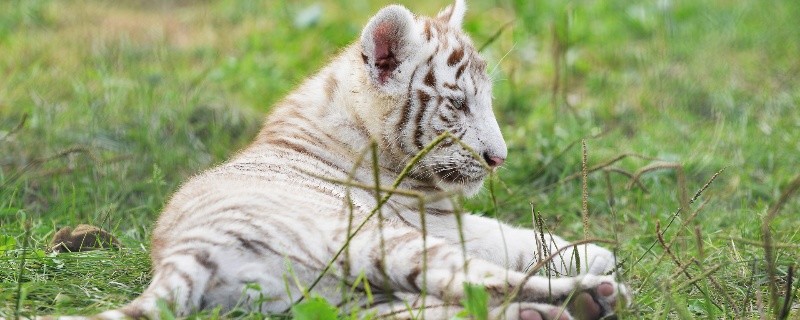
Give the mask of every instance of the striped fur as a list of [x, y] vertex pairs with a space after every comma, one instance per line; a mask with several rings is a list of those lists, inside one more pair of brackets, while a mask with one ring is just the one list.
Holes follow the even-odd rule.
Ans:
[[[401, 6], [387, 6], [369, 21], [359, 40], [275, 106], [254, 143], [224, 164], [196, 176], [182, 186], [163, 211], [153, 232], [152, 255], [154, 274], [151, 284], [140, 297], [122, 308], [94, 316], [101, 319], [132, 318], [157, 318], [156, 301], [163, 298], [180, 317], [197, 310], [221, 307], [223, 311], [238, 306], [266, 312], [284, 312], [303, 297], [303, 292], [332, 264], [311, 292], [345, 308], [356, 307], [342, 296], [362, 275], [376, 294], [376, 301], [361, 303], [362, 310], [396, 318], [415, 317], [421, 312], [433, 319], [450, 317], [458, 311], [465, 281], [484, 285], [492, 297], [493, 315], [510, 319], [551, 317], [575, 290], [589, 296], [589, 307], [601, 310], [584, 318], [609, 314], [618, 297], [628, 293], [609, 276], [601, 275], [613, 269], [614, 257], [609, 251], [593, 245], [578, 247], [583, 274], [577, 275], [571, 247], [551, 263], [561, 278], [526, 277], [522, 272], [542, 256], [537, 251], [554, 252], [568, 242], [550, 235], [542, 245], [533, 230], [516, 228], [485, 217], [466, 215], [458, 222], [450, 198], [428, 199], [421, 214], [418, 198], [394, 194], [373, 217], [378, 201], [373, 189], [346, 186], [341, 180], [365, 186], [390, 186], [411, 159], [443, 132], [450, 132], [480, 156], [450, 138], [431, 150], [400, 184], [400, 189], [431, 195], [460, 192], [469, 195], [476, 193], [488, 172], [485, 165], [498, 166], [506, 156], [506, 147], [491, 108], [491, 82], [486, 73], [486, 64], [461, 29], [465, 8], [463, 1], [457, 1], [434, 18], [416, 16]], [[368, 150], [372, 141], [377, 142], [379, 171], [375, 173]], [[515, 303], [503, 305], [503, 299], [515, 288], [521, 289]], [[606, 296], [597, 293], [600, 285], [613, 286], [613, 294]], [[465, 254], [461, 250], [459, 222], [463, 231]], [[365, 226], [348, 241], [348, 236], [363, 222]]]

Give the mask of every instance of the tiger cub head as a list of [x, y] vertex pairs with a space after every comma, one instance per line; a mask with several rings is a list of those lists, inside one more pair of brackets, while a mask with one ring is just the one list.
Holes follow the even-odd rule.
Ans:
[[417, 166], [413, 172], [414, 177], [428, 180], [445, 190], [462, 192], [468, 196], [477, 193], [489, 171], [501, 165], [507, 156], [507, 148], [492, 110], [492, 83], [486, 71], [486, 64], [461, 28], [466, 6], [463, 0], [457, 0], [433, 18], [416, 16], [404, 7], [397, 5], [387, 6], [370, 19], [361, 36], [362, 58], [370, 81], [379, 94], [389, 96], [395, 104], [385, 112], [383, 134], [384, 149], [394, 150], [398, 158], [407, 161], [446, 130], [459, 139], [461, 143], [449, 138], [434, 148]]

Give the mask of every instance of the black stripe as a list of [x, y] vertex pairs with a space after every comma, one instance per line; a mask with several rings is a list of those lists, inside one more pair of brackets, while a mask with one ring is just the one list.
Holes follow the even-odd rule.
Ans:
[[464, 57], [464, 49], [462, 48], [458, 48], [453, 51], [448, 58], [447, 63], [448, 66], [452, 67], [459, 63]]
[[431, 208], [426, 208], [426, 213], [432, 215], [439, 216], [450, 215], [454, 213], [454, 211], [450, 210], [439, 209]]
[[431, 67], [423, 80], [423, 83], [427, 86], [434, 88], [435, 88], [436, 84], [436, 77], [435, 77], [433, 68]]
[[459, 79], [461, 75], [465, 69], [466, 68], [466, 64], [462, 64], [457, 70], [455, 76], [456, 79]]
[[412, 104], [412, 87], [416, 74], [421, 66], [422, 65], [418, 65], [412, 73], [411, 78], [407, 90], [407, 99], [401, 111], [401, 120], [397, 123], [395, 132], [401, 137], [395, 140], [399, 142], [400, 149], [406, 152], [410, 152], [406, 146], [404, 139], [402, 139], [403, 134], [402, 134], [409, 120]]
[[270, 139], [269, 142], [272, 146], [278, 147], [289, 151], [293, 151], [298, 153], [304, 155], [311, 157], [321, 162], [327, 166], [338, 171], [346, 174], [348, 172], [339, 166], [334, 164], [315, 153], [310, 151], [307, 147], [301, 144], [294, 141], [287, 140], [288, 137], [279, 137], [274, 139]]
[[[167, 262], [159, 266], [162, 269], [168, 269], [166, 276], [160, 279], [161, 282], [168, 280], [172, 276], [176, 275], [184, 281], [186, 285], [187, 289], [187, 296], [191, 297], [194, 290], [194, 281], [192, 277], [185, 271], [181, 269], [173, 262]], [[176, 289], [174, 286], [169, 288], [169, 289], [173, 295]], [[189, 256], [194, 256], [193, 254]], [[174, 301], [174, 295], [173, 298]]]
[[[200, 250], [196, 248], [188, 248], [180, 250], [170, 252], [170, 257], [183, 255], [192, 257], [198, 264], [207, 269], [210, 273], [212, 277], [218, 269], [218, 264], [210, 259], [210, 254], [205, 250]], [[168, 264], [173, 264], [169, 262], [164, 265], [160, 266], [163, 268]]]
[[427, 105], [423, 105], [421, 104], [418, 109], [416, 115], [414, 128], [415, 130], [413, 135], [414, 137], [414, 142], [418, 150], [423, 150], [424, 146], [422, 142], [423, 132], [422, 123], [424, 115]]
[[420, 274], [421, 273], [421, 269], [418, 265], [412, 268], [412, 269], [406, 277], [406, 280], [413, 291], [417, 292], [421, 291], [419, 287], [415, 282], [417, 278]]

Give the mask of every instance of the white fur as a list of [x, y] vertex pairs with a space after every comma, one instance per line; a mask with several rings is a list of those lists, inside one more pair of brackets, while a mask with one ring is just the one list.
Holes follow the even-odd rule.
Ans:
[[463, 0], [455, 0], [454, 4], [450, 5], [443, 10], [437, 14], [437, 18], [443, 19], [447, 18], [446, 22], [452, 27], [460, 29], [463, 23], [463, 19], [465, 15], [467, 8], [466, 2]]

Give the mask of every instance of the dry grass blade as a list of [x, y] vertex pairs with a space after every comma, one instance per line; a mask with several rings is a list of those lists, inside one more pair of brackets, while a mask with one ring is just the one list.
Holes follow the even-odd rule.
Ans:
[[786, 280], [786, 288], [785, 290], [783, 306], [779, 315], [778, 319], [782, 320], [787, 319], [790, 313], [793, 293], [792, 290], [794, 278], [793, 280], [794, 265], [790, 265], [788, 269]]
[[[495, 189], [495, 177], [493, 174], [488, 181], [489, 188], [488, 188], [492, 206], [491, 209], [494, 213], [495, 218], [500, 218], [500, 213], [496, 196]], [[505, 261], [509, 261], [509, 257], [508, 246], [506, 240], [505, 232], [499, 219], [496, 220], [502, 241]]]
[[774, 313], [777, 314], [779, 306], [778, 282], [776, 274], [775, 257], [772, 242], [772, 234], [770, 228], [772, 221], [776, 218], [780, 211], [786, 203], [800, 188], [800, 174], [793, 179], [781, 194], [777, 202], [770, 208], [766, 217], [764, 218], [762, 227], [763, 245], [765, 253], [765, 259], [767, 267], [767, 272], [769, 281], [768, 285], [770, 293], [770, 305]]
[[[656, 222], [656, 236], [658, 237], [658, 241], [664, 249], [665, 254], [677, 265], [680, 272], [686, 275], [687, 280], [686, 285], [691, 284], [699, 291], [705, 295], [711, 297], [696, 283], [703, 278], [707, 278], [716, 289], [722, 292], [731, 308], [736, 312], [735, 304], [730, 296], [722, 290], [722, 287], [711, 276], [711, 272], [702, 274], [694, 279], [688, 269], [690, 263], [682, 264], [676, 255], [672, 251], [672, 245], [677, 236], [668, 244], [664, 241], [664, 234], [661, 230], [661, 223]], [[724, 310], [717, 302], [709, 298], [709, 302], [722, 311]], [[693, 259], [691, 260], [700, 267], [703, 267], [697, 260]], [[700, 207], [698, 209], [692, 217], [693, 217], [700, 211]], [[682, 223], [682, 225], [689, 223], [690, 219]], [[677, 290], [684, 285], [680, 285], [674, 289]], [[718, 269], [723, 266], [720, 265], [716, 267]], [[707, 199], [703, 204], [708, 203]]]
[[[725, 169], [723, 169], [714, 174], [706, 183], [695, 195], [692, 199], [689, 200], [689, 204], [692, 204], [711, 184]], [[649, 254], [658, 242], [658, 239], [652, 243], [644, 253], [637, 259], [629, 269], [630, 270], [640, 262], [645, 256]], [[683, 208], [678, 208], [675, 212], [667, 225], [664, 229], [665, 232], [669, 228], [680, 213], [682, 212]]]
[[671, 250], [670, 244], [669, 246], [664, 239], [663, 234], [660, 229], [660, 222], [657, 221], [656, 226], [656, 233], [659, 245], [661, 244], [665, 252], [673, 261], [683, 272], [690, 281], [693, 277], [683, 268], [683, 264], [679, 260], [673, 253]]
[[425, 194], [420, 192], [408, 189], [402, 189], [392, 188], [384, 186], [378, 187], [352, 181], [336, 179], [331, 178], [323, 176], [310, 172], [301, 171], [304, 173], [324, 181], [340, 184], [344, 186], [357, 188], [364, 190], [377, 190], [383, 193], [390, 193], [399, 196], [413, 197], [414, 198], [425, 197]]
[[17, 125], [0, 138], [0, 142], [4, 141], [18, 132], [23, 128], [26, 122], [28, 117], [28, 113], [24, 113], [21, 118]]
[[427, 228], [425, 220], [426, 211], [425, 208], [425, 203], [424, 199], [420, 198], [418, 200], [418, 209], [420, 213], [420, 221], [422, 236], [422, 245], [423, 249], [422, 258], [422, 283], [421, 290], [420, 294], [422, 298], [422, 304], [421, 308], [424, 309], [427, 292], [427, 274], [428, 260], [427, 237]]
[[[544, 259], [549, 255], [547, 243], [544, 235], [545, 227], [541, 213], [536, 211], [532, 203], [531, 207], [533, 218], [533, 223], [535, 227], [538, 232], [539, 238], [537, 242], [537, 246], [538, 262]], [[549, 274], [551, 269], [548, 263], [546, 272]], [[525, 269], [526, 272], [530, 266], [527, 266]]]
[[756, 301], [756, 305], [760, 320], [765, 320], [767, 319], [765, 309], [764, 311], [763, 297], [762, 293], [759, 289], [755, 291]]
[[702, 234], [702, 231], [699, 226], [695, 226], [694, 231], [696, 245], [698, 253], [699, 259], [701, 261], [705, 260], [705, 252]]
[[14, 182], [25, 174], [25, 173], [50, 161], [66, 157], [70, 155], [79, 153], [88, 155], [94, 162], [98, 162], [98, 157], [88, 147], [80, 146], [74, 146], [60, 151], [56, 154], [32, 160], [17, 172], [9, 177], [0, 187], [2, 189]]
[[670, 275], [670, 279], [673, 279], [681, 276], [681, 274], [683, 274], [687, 272], [686, 270], [692, 265], [690, 263], [686, 263], [681, 266]]
[[[348, 211], [347, 233], [345, 234], [349, 237], [352, 233], [354, 213], [354, 204], [351, 197], [351, 186], [348, 184], [354, 181], [356, 172], [361, 165], [369, 149], [364, 147], [356, 159], [356, 160], [348, 174], [345, 183], [345, 195]], [[342, 264], [343, 274], [349, 274], [351, 266], [350, 263], [350, 254], [349, 247], [346, 247], [344, 251], [344, 263]]]
[[[610, 166], [602, 169], [607, 173], [611, 172], [620, 174], [625, 176], [629, 179], [633, 178], [633, 174], [622, 169], [617, 167]], [[649, 190], [641, 183], [642, 182], [638, 180], [634, 183], [645, 193], [649, 193]]]
[[[588, 239], [589, 229], [589, 220], [588, 197], [588, 174], [587, 170], [588, 152], [586, 142], [584, 139], [582, 142], [582, 198], [581, 196], [582, 204], [582, 221], [583, 225], [584, 239]], [[576, 270], [580, 275], [580, 262], [576, 262]], [[576, 249], [576, 258], [580, 258]], [[588, 257], [588, 252], [585, 252], [585, 256]], [[588, 250], [586, 246], [584, 251]], [[588, 268], [588, 260], [587, 262], [587, 270]]]
[[556, 25], [554, 22], [551, 26], [551, 31], [553, 39], [552, 42], [552, 51], [551, 51], [553, 62], [553, 75], [551, 91], [551, 101], [554, 113], [559, 114], [558, 105], [558, 97], [561, 90], [561, 80], [562, 74], [561, 61], [563, 58], [565, 50], [559, 38]]
[[[655, 263], [657, 266], [665, 257], [669, 256], [679, 267], [679, 271], [675, 272], [675, 277], [682, 273], [686, 274], [688, 278], [692, 278], [686, 270], [689, 266], [689, 264], [681, 264], [677, 258], [672, 252], [671, 249], [681, 232], [698, 214], [711, 199], [706, 199], [689, 217], [682, 222], [678, 232], [668, 244], [663, 237], [665, 230], [662, 232], [660, 228], [660, 222], [657, 222], [657, 228], [656, 232], [657, 240], [653, 245], [656, 243], [660, 243], [666, 250], [659, 256]], [[655, 271], [652, 271], [644, 277], [639, 286], [643, 287], [647, 285], [651, 277]], [[681, 210], [679, 209], [675, 214], [670, 222], [667, 226], [668, 229]], [[698, 248], [702, 248], [702, 244], [700, 244]], [[703, 289], [698, 288], [702, 293]], [[699, 237], [697, 241], [702, 241]], [[652, 250], [652, 246], [648, 249], [648, 250]]]
[[94, 167], [107, 165], [115, 163], [123, 162], [131, 159], [135, 157], [131, 155], [121, 155], [105, 160], [97, 162], [88, 163], [84, 163], [77, 166], [71, 167], [56, 168], [49, 170], [44, 170], [36, 173], [35, 176], [39, 178], [51, 176], [55, 175], [68, 174], [76, 171]]
[[[757, 260], [754, 259], [750, 265], [749, 274], [750, 276], [746, 286], [745, 287], [747, 288], [744, 297], [744, 304], [740, 315], [743, 319], [748, 308], [746, 307], [751, 305], [751, 301], [753, 297], [753, 291], [755, 287], [756, 279], [756, 272]], [[761, 290], [755, 290], [759, 292]]]
[[724, 167], [713, 175], [700, 190], [697, 191], [694, 196], [690, 199], [689, 204], [694, 203], [711, 184], [719, 175], [727, 169], [727, 167]]
[[[693, 285], [698, 288], [697, 282], [708, 277], [709, 276], [720, 269], [724, 265], [720, 264], [709, 268], [704, 271], [699, 275], [697, 277], [691, 278], [685, 282], [678, 285], [673, 288], [674, 292], [680, 291], [689, 286]], [[721, 310], [724, 310], [718, 306], [714, 301], [710, 301]]]
[[[717, 292], [722, 294], [725, 299], [728, 306], [733, 310], [733, 314], [739, 314], [739, 309], [736, 302], [730, 295], [727, 290], [724, 289], [714, 277], [710, 274], [708, 274], [707, 279], [712, 285]], [[693, 263], [700, 268], [702, 268], [701, 262], [695, 259], [691, 259]]]
[[[658, 241], [664, 249], [667, 256], [669, 256], [687, 278], [686, 282], [674, 288], [675, 292], [689, 285], [693, 285], [697, 290], [710, 297], [696, 282], [709, 276], [715, 271], [723, 265], [719, 265], [712, 270], [705, 272], [695, 278], [689, 273], [688, 269], [689, 263], [685, 264], [681, 263], [677, 256], [671, 251], [671, 242], [668, 246], [663, 237], [663, 233], [660, 229], [660, 222], [657, 222], [656, 227], [656, 232]], [[712, 299], [708, 300], [721, 311], [725, 311], [717, 302]]]
[[459, 243], [462, 251], [462, 260], [464, 261], [463, 268], [464, 272], [468, 272], [468, 256], [466, 246], [466, 242], [463, 230], [462, 212], [460, 206], [457, 206], [454, 199], [450, 198], [453, 205], [455, 218], [456, 222], [459, 239]]
[[633, 175], [626, 189], [631, 189], [634, 183], [637, 183], [642, 175], [649, 172], [666, 169], [675, 169], [677, 177], [678, 189], [680, 203], [682, 208], [688, 208], [690, 203], [687, 192], [686, 181], [682, 165], [680, 163], [659, 161], [646, 166], [638, 170]]
[[[698, 215], [705, 207], [711, 200], [710, 198], [704, 200], [698, 207], [698, 208], [693, 211], [691, 215], [690, 215], [682, 221], [678, 229], [677, 233], [673, 236], [671, 241], [669, 242], [668, 247], [672, 247], [680, 236], [683, 231], [687, 229], [688, 225], [695, 220]], [[702, 244], [699, 244], [699, 248], [702, 248]]]
[[[748, 245], [754, 246], [765, 247], [763, 242], [746, 239], [738, 237], [718, 237], [741, 243]], [[772, 242], [771, 246], [774, 250], [775, 248], [786, 249], [791, 249], [800, 250], [800, 244], [784, 243], [778, 243]]]
[[609, 206], [609, 207], [613, 208], [615, 204], [615, 199], [613, 186], [611, 182], [610, 171], [606, 170], [604, 170], [604, 175], [606, 186], [607, 198], [607, 202]]
[[547, 258], [539, 261], [526, 272], [526, 276], [505, 299], [505, 303], [509, 303], [514, 300], [519, 293], [525, 283], [531, 278], [544, 266], [550, 263], [556, 257], [561, 255], [566, 250], [580, 245], [594, 243], [604, 243], [613, 245], [617, 245], [613, 240], [609, 240], [596, 238], [590, 238], [583, 240], [572, 242], [551, 253]]
[[24, 232], [22, 244], [22, 252], [20, 256], [19, 271], [17, 278], [16, 295], [16, 301], [14, 314], [16, 319], [21, 319], [20, 314], [20, 309], [21, 311], [23, 297], [22, 296], [22, 286], [24, 282], [22, 278], [24, 274], [28, 248], [29, 243], [29, 239], [31, 235], [31, 223], [29, 220], [25, 220], [24, 225]]
[[[587, 173], [590, 174], [596, 171], [604, 169], [610, 167], [616, 163], [627, 158], [634, 158], [647, 160], [654, 161], [659, 161], [659, 159], [638, 154], [632, 153], [623, 153], [600, 164], [591, 167], [587, 169]], [[570, 181], [582, 176], [583, 172], [579, 172], [568, 176], [558, 182], [562, 184]], [[612, 171], [620, 173], [627, 176], [632, 177], [632, 175], [620, 169], [612, 169]], [[580, 141], [585, 141], [585, 139]]]
[[[380, 255], [380, 259], [378, 262], [378, 268], [380, 271], [384, 282], [383, 284], [384, 288], [387, 292], [391, 292], [390, 281], [390, 276], [386, 269], [386, 258], [385, 241], [383, 224], [384, 220], [382, 210], [382, 206], [376, 206], [379, 239]], [[378, 156], [378, 145], [374, 141], [370, 144], [371, 154], [371, 160], [374, 185], [373, 191], [374, 193], [376, 203], [380, 203], [381, 199], [380, 170]]]
[[[610, 132], [610, 129], [606, 129], [598, 133], [585, 137], [571, 141], [569, 144], [553, 156], [548, 162], [544, 164], [536, 171], [527, 176], [528, 179], [534, 179], [539, 176], [543, 174], [548, 167], [552, 164], [557, 162], [557, 160], [561, 159], [565, 154], [582, 141], [586, 140], [595, 139], [600, 137]], [[563, 182], [559, 181], [552, 184], [548, 185], [544, 187], [538, 191], [543, 191], [548, 189]], [[576, 178], [579, 174], [573, 174]]]
[[479, 47], [478, 52], [481, 52], [486, 48], [496, 41], [502, 34], [506, 29], [514, 24], [515, 20], [511, 20], [502, 25], [495, 33], [491, 36]]

